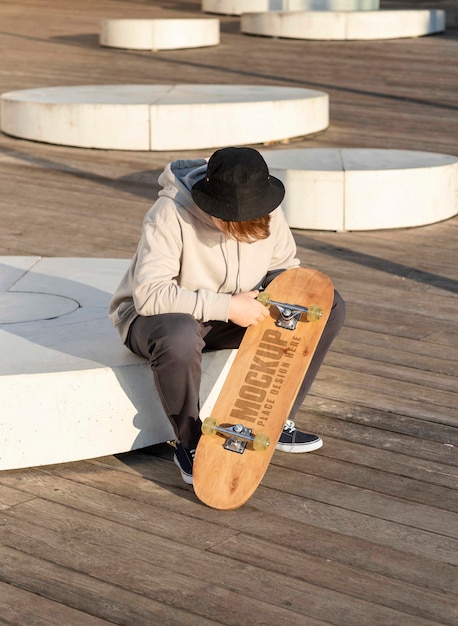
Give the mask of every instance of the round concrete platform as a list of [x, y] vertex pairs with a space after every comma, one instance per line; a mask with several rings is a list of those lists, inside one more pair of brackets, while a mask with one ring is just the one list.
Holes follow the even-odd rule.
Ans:
[[381, 10], [379, 11], [329, 11], [285, 12], [243, 13], [241, 19], [241, 32], [252, 35], [310, 40], [374, 40], [418, 37], [445, 31], [445, 12], [441, 10]]
[[[163, 442], [173, 438], [173, 432], [155, 392], [148, 362], [132, 354], [123, 346], [107, 315], [109, 301], [128, 264], [128, 260], [22, 257], [0, 257], [0, 418], [0, 470], [58, 463], [118, 453]], [[208, 416], [225, 375], [225, 366], [233, 351], [227, 351], [204, 354], [201, 394], [203, 416]], [[14, 309], [5, 317], [9, 304], [39, 305], [39, 310], [22, 312], [14, 322]]]
[[220, 24], [218, 19], [204, 18], [188, 18], [186, 19], [107, 19], [102, 21], [99, 38], [99, 45], [109, 47], [138, 50], [160, 50], [181, 49], [212, 46], [218, 45], [220, 41]]
[[287, 191], [282, 204], [289, 226], [293, 228], [343, 231], [348, 230], [376, 230], [424, 225], [450, 218], [458, 213], [458, 157], [434, 153], [398, 150], [324, 148], [320, 149], [291, 149], [263, 151], [263, 155], [272, 174], [282, 180]]
[[91, 85], [41, 88], [4, 93], [0, 98], [0, 129], [5, 133], [16, 137], [55, 144], [89, 148], [124, 150], [187, 150], [262, 143], [311, 134], [326, 129], [329, 123], [329, 99], [326, 93], [314, 90], [271, 86], [199, 85]]
[[379, 9], [380, 4], [380, 0], [202, 0], [202, 9], [204, 12], [227, 15], [239, 15], [245, 12], [290, 11], [350, 11], [375, 10]]

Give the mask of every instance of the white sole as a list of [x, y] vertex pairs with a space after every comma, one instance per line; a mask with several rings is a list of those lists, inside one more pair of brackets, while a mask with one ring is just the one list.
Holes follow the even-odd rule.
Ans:
[[301, 446], [299, 445], [294, 445], [288, 446], [285, 444], [276, 444], [276, 450], [283, 452], [290, 453], [304, 453], [311, 452], [320, 448], [323, 446], [323, 440], [320, 439], [319, 441]]
[[174, 455], [173, 459], [175, 464], [179, 469], [183, 480], [186, 484], [191, 485], [193, 484], [193, 479], [192, 475], [190, 475], [184, 472], [183, 471], [175, 455]]

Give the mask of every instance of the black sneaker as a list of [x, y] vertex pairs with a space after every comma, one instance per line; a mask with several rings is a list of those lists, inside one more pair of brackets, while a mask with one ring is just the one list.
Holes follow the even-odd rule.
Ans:
[[176, 442], [176, 449], [174, 455], [174, 461], [180, 470], [183, 479], [186, 484], [193, 485], [193, 480], [192, 473], [194, 458], [196, 450], [195, 449], [189, 450], [183, 447], [182, 443]]
[[309, 434], [300, 431], [295, 428], [295, 423], [291, 420], [287, 420], [284, 429], [276, 446], [276, 450], [292, 453], [300, 453], [309, 452], [321, 448], [323, 444], [322, 438], [317, 435]]

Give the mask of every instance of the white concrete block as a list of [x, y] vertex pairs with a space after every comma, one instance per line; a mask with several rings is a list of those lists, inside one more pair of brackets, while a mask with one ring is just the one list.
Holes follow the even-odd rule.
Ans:
[[151, 106], [151, 150], [179, 150], [223, 147], [229, 145], [238, 145], [258, 143], [305, 135], [324, 130], [329, 124], [329, 100], [326, 93], [312, 90], [269, 86], [197, 85], [180, 85], [169, 95], [168, 102], [164, 101]]
[[99, 41], [101, 46], [127, 49], [148, 50], [163, 50], [202, 47], [218, 45], [220, 41], [220, 24], [218, 19], [206, 18], [189, 18], [185, 19], [106, 19], [101, 22]]
[[453, 156], [426, 152], [374, 149], [320, 149], [270, 150], [262, 153], [272, 173], [284, 182], [287, 194], [282, 205], [289, 225], [294, 228], [329, 230], [370, 230], [419, 226], [447, 219], [458, 213], [458, 158]]
[[94, 85], [90, 86], [59, 87], [16, 91], [3, 94], [0, 99], [0, 127], [4, 133], [21, 138], [58, 144], [92, 148], [130, 150], [181, 150], [220, 147], [272, 141], [315, 133], [325, 129], [329, 123], [329, 99], [327, 93], [305, 89], [263, 86], [206, 85]]
[[389, 39], [408, 37], [416, 37], [445, 31], [445, 12], [440, 10], [398, 10], [388, 11], [335, 11], [263, 12], [243, 13], [241, 17], [241, 33], [264, 36], [310, 40], [356, 40]]
[[[109, 299], [129, 261], [108, 259], [43, 259], [39, 257], [0, 257], [0, 394], [1, 400], [0, 423], [0, 469], [9, 469], [64, 462], [123, 452], [173, 439], [173, 433], [154, 388], [151, 371], [146, 360], [137, 357], [123, 347], [107, 316]], [[217, 394], [216, 381], [232, 351], [204, 354], [201, 400], [204, 405], [208, 396]], [[40, 298], [40, 317], [37, 310], [26, 308], [15, 321], [7, 312], [15, 297], [20, 305], [24, 298]], [[68, 310], [59, 307], [68, 300]]]
[[345, 230], [367, 230], [418, 226], [432, 223], [452, 217], [458, 213], [458, 159], [452, 156], [425, 152], [394, 150], [372, 150], [342, 149], [342, 157], [345, 169]]
[[291, 13], [285, 12], [243, 13], [241, 17], [241, 33], [282, 38], [331, 40], [342, 40], [346, 38], [346, 14], [342, 12], [328, 12], [311, 12]]
[[290, 228], [302, 228], [322, 230], [344, 230], [344, 175], [340, 151], [332, 148], [322, 149], [292, 149], [263, 151], [262, 153], [269, 167], [270, 172], [284, 183], [286, 191], [285, 199], [282, 204]]
[[389, 39], [418, 37], [445, 31], [445, 12], [441, 10], [382, 10], [374, 13], [357, 12], [347, 19], [345, 39], [352, 40]]
[[2, 95], [0, 101], [0, 119], [1, 129], [4, 133], [21, 138], [55, 144], [89, 148], [112, 149], [149, 150], [149, 103], [158, 96], [158, 90], [140, 85], [136, 86], [116, 85], [118, 86], [103, 86], [53, 87], [10, 92]]
[[275, 11], [352, 11], [375, 10], [379, 9], [380, 4], [380, 0], [202, 0], [202, 9], [204, 12], [228, 15], [239, 15], [243, 13]]

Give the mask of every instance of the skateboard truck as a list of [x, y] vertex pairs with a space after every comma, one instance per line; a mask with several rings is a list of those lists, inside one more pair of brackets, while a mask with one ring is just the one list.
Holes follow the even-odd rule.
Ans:
[[322, 309], [317, 305], [312, 305], [306, 307], [284, 303], [273, 300], [271, 300], [268, 292], [261, 292], [256, 299], [267, 307], [274, 305], [278, 308], [280, 315], [276, 322], [277, 326], [290, 330], [295, 330], [298, 322], [302, 314], [307, 314], [307, 321], [311, 322], [318, 321], [322, 316]]
[[248, 443], [252, 443], [253, 449], [257, 451], [266, 450], [270, 444], [269, 437], [264, 434], [252, 435], [252, 429], [246, 427], [242, 424], [238, 424], [227, 426], [218, 425], [216, 420], [209, 417], [204, 420], [202, 424], [202, 433], [208, 435], [213, 435], [219, 433], [225, 436], [226, 440], [223, 446], [226, 449], [243, 455]]

